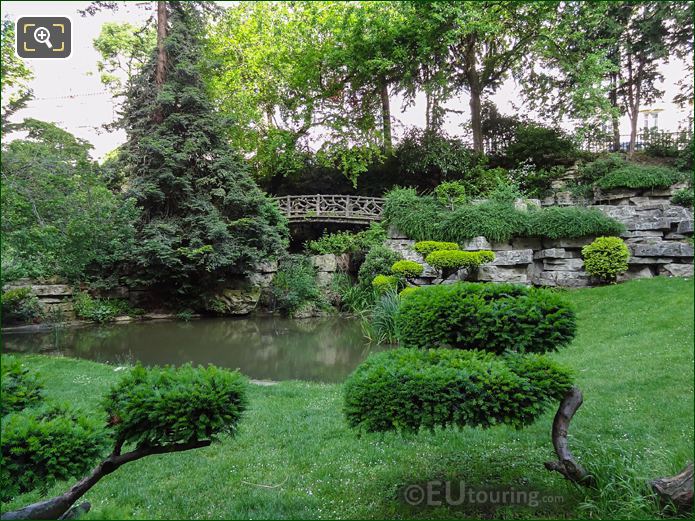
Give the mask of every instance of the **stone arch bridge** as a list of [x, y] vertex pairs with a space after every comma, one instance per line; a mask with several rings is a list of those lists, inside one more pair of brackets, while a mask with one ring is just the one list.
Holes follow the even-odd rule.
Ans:
[[274, 199], [278, 204], [281, 211], [288, 219], [290, 223], [315, 222], [365, 224], [381, 220], [384, 202], [383, 198], [348, 195], [331, 195], [315, 194], [313, 195], [294, 195], [275, 197]]

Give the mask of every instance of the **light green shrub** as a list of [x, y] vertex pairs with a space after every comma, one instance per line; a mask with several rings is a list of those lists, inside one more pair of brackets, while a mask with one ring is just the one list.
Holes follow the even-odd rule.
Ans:
[[404, 289], [400, 291], [399, 296], [402, 299], [412, 294], [419, 289], [417, 286], [409, 286], [404, 288]]
[[444, 250], [459, 250], [459, 245], [453, 242], [435, 241], [420, 241], [415, 243], [414, 250], [419, 253], [425, 257], [431, 253], [435, 251]]
[[398, 277], [391, 275], [386, 275], [380, 274], [376, 275], [372, 281], [372, 286], [379, 294], [383, 294], [389, 291], [396, 291], [398, 286], [399, 281]]
[[464, 184], [458, 181], [451, 181], [449, 182], [444, 182], [437, 186], [434, 191], [436, 199], [443, 205], [453, 210], [456, 206], [466, 203], [466, 192]]
[[628, 270], [629, 251], [626, 245], [622, 239], [618, 237], [599, 237], [592, 243], [582, 248], [582, 255], [584, 258], [584, 267], [587, 273], [600, 279], [609, 282], [614, 282], [619, 274], [623, 273]]
[[417, 262], [409, 260], [401, 260], [394, 263], [391, 267], [391, 271], [394, 275], [403, 277], [408, 278], [417, 277], [421, 275], [424, 269], [422, 265]]
[[484, 263], [493, 261], [495, 257], [494, 252], [487, 250], [472, 251], [450, 250], [441, 250], [430, 253], [426, 258], [426, 262], [434, 268], [445, 271], [463, 269], [474, 270]]
[[376, 245], [371, 248], [365, 257], [364, 261], [360, 266], [358, 273], [358, 284], [364, 288], [369, 288], [375, 276], [381, 274], [388, 273], [393, 263], [401, 259], [399, 254], [383, 245]]

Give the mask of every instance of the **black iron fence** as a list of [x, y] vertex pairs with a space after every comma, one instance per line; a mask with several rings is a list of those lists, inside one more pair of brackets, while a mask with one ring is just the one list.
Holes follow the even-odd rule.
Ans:
[[[639, 132], [636, 137], [635, 146], [635, 151], [645, 151], [653, 153], [656, 155], [673, 155], [691, 145], [693, 135], [691, 131], [686, 131], [670, 132], [653, 130]], [[629, 149], [630, 139], [630, 134], [621, 134], [618, 143], [615, 143], [614, 137], [606, 135], [599, 138], [590, 139], [581, 144], [582, 149], [589, 152], [626, 151]]]

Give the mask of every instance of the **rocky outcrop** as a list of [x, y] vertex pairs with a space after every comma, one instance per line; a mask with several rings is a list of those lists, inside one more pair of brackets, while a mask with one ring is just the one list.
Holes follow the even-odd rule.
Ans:
[[248, 288], [225, 288], [209, 296], [205, 300], [205, 305], [208, 310], [218, 314], [234, 316], [250, 314], [256, 307], [261, 295], [261, 289], [258, 287], [250, 287]]
[[61, 320], [73, 320], [75, 317], [74, 309], [72, 301], [73, 291], [72, 287], [66, 284], [47, 283], [43, 284], [27, 279], [19, 279], [7, 284], [3, 287], [3, 291], [20, 288], [29, 288], [37, 298], [45, 317], [54, 317]]

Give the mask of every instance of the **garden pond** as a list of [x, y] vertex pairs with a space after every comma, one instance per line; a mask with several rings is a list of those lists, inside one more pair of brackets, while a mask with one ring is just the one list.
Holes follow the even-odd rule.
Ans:
[[280, 381], [293, 379], [333, 383], [342, 381], [372, 352], [389, 348], [368, 343], [363, 334], [359, 319], [340, 316], [297, 320], [287, 318], [259, 316], [239, 319], [219, 318], [203, 319], [190, 321], [157, 321], [99, 325], [71, 328], [61, 328], [38, 332], [3, 332], [2, 338], [5, 351], [48, 354], [78, 358], [113, 364], [132, 364], [138, 361], [145, 365], [213, 364], [222, 367], [239, 370], [252, 379]]

